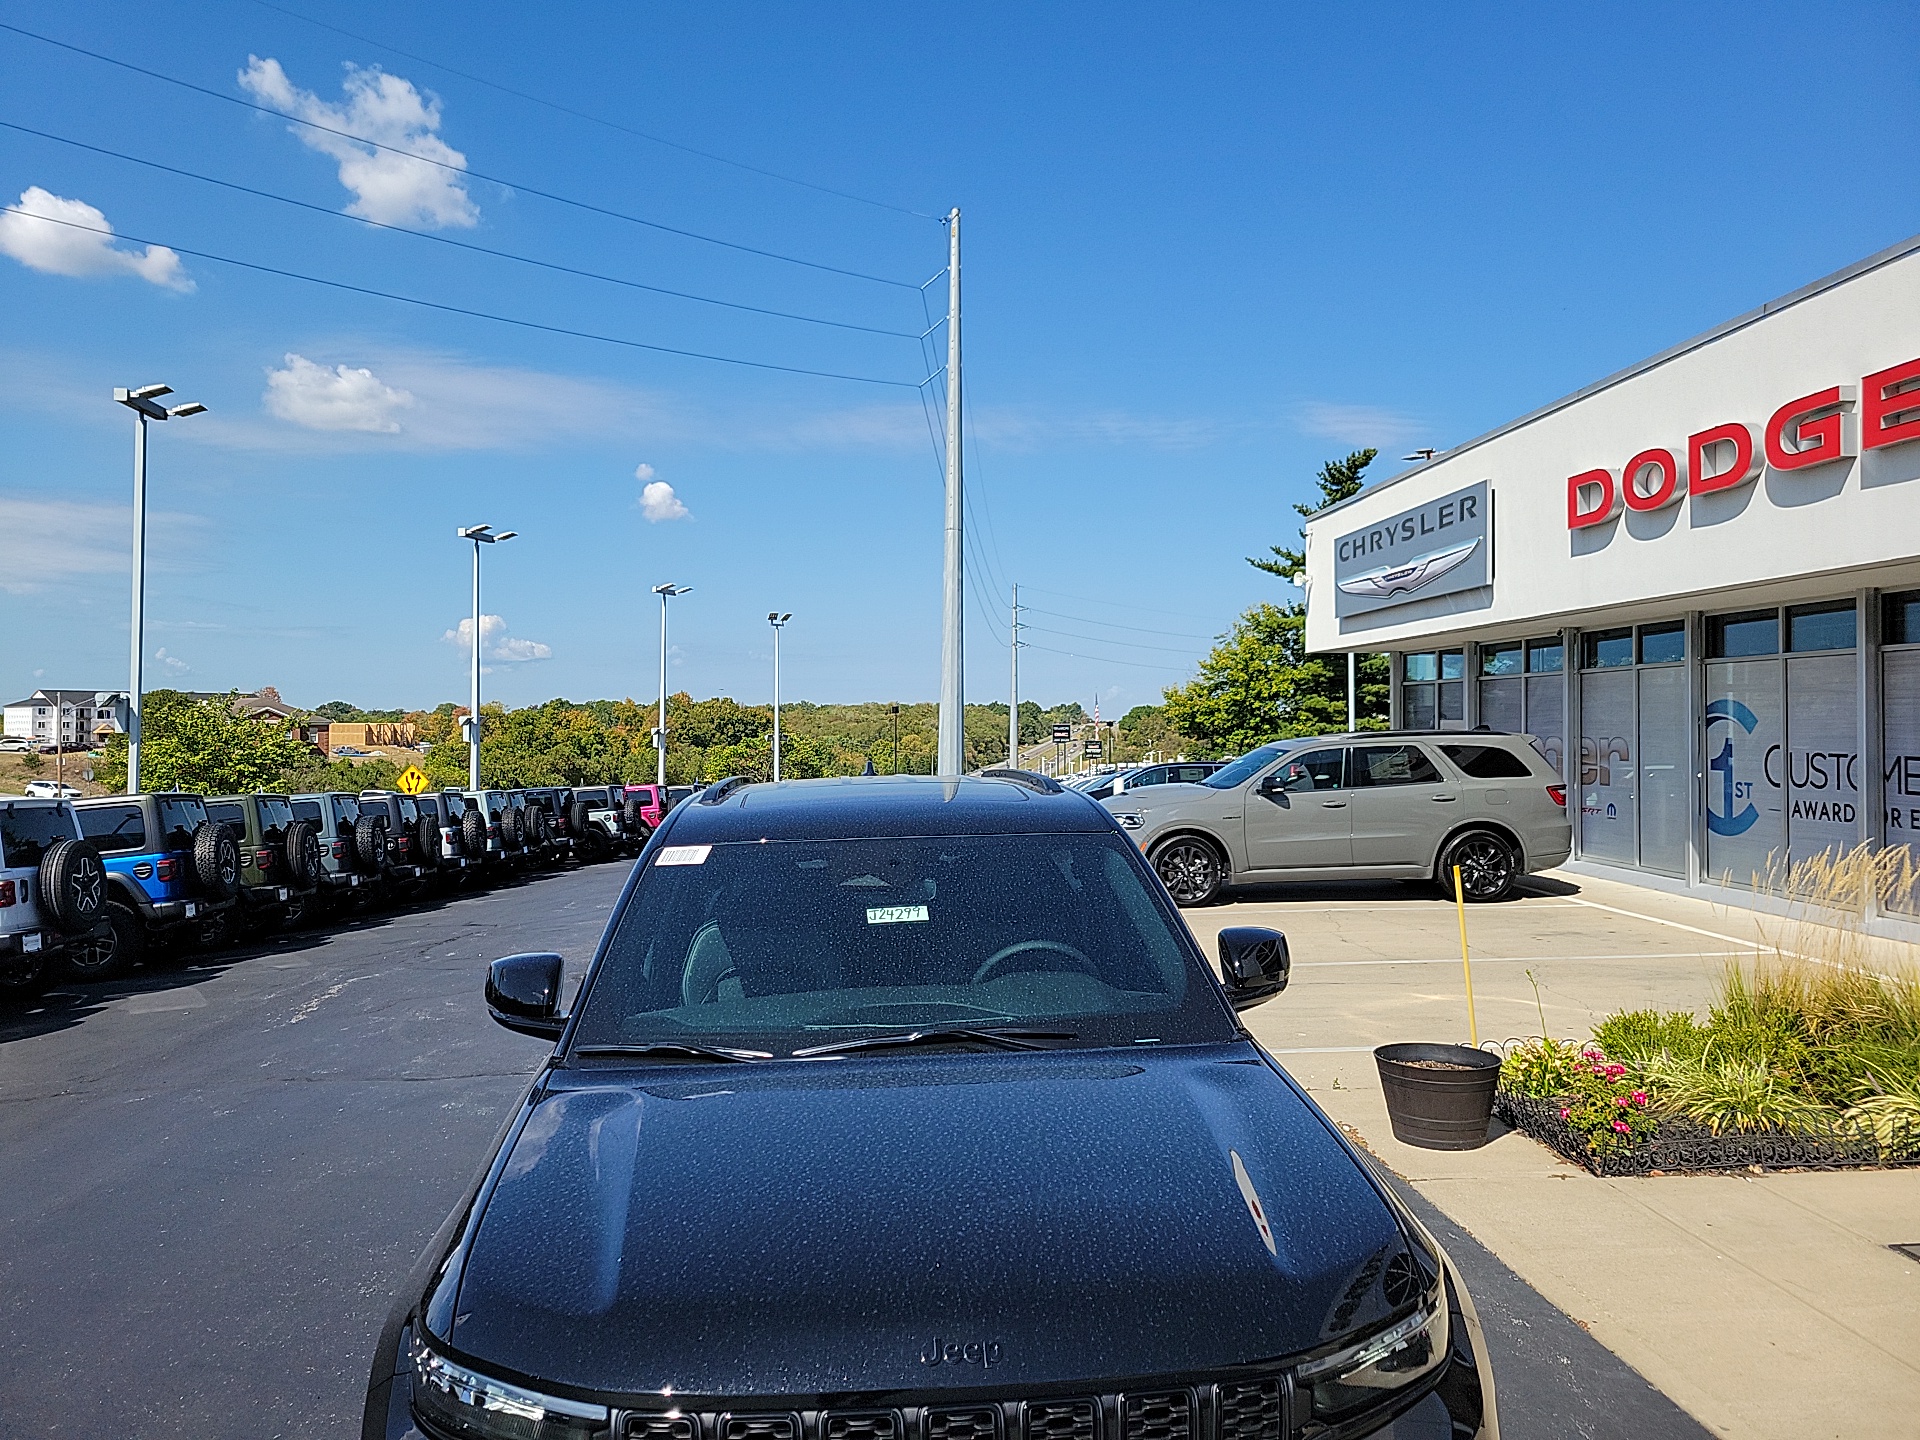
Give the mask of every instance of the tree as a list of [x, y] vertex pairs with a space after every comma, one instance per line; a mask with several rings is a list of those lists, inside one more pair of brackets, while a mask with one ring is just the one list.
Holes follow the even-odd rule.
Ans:
[[[238, 710], [238, 693], [204, 700], [175, 690], [147, 691], [142, 704], [142, 782], [148, 789], [220, 794], [275, 789], [285, 773], [311, 759], [312, 749], [292, 737], [286, 724], [250, 719]], [[103, 759], [96, 766], [96, 779], [110, 790], [125, 788], [127, 765], [127, 736], [120, 734], [109, 737]]]
[[[1321, 509], [1349, 498], [1364, 487], [1363, 472], [1377, 456], [1377, 449], [1367, 448], [1350, 452], [1344, 460], [1331, 461], [1324, 463], [1317, 478], [1321, 499], [1318, 505], [1294, 504], [1293, 509], [1303, 518], [1312, 516]], [[1249, 564], [1291, 583], [1294, 576], [1305, 569], [1304, 532], [1301, 549], [1278, 546], [1270, 547], [1274, 558], [1249, 557]]]

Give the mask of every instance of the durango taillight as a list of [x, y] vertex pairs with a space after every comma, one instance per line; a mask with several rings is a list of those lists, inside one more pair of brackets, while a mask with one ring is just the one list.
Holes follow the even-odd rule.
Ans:
[[1566, 805], [1566, 786], [1552, 785], [1546, 788], [1549, 795], [1556, 805], [1564, 809]]

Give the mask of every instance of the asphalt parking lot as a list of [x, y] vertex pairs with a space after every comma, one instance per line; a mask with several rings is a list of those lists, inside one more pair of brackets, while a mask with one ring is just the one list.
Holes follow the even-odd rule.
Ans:
[[[326, 934], [298, 935], [194, 967], [54, 993], [40, 1009], [0, 1025], [0, 1434], [315, 1438], [354, 1433], [371, 1346], [394, 1288], [462, 1189], [543, 1050], [487, 1021], [479, 994], [486, 960], [519, 949], [551, 948], [584, 961], [624, 880], [624, 865], [554, 874]], [[1507, 1436], [1690, 1437], [1707, 1433], [1416, 1192], [1414, 1198], [1468, 1274], [1490, 1332]], [[1388, 892], [1277, 893], [1194, 915], [1197, 932], [1271, 912], [1296, 934], [1296, 987], [1262, 1012], [1264, 1037], [1276, 1050], [1323, 1050], [1340, 1014], [1368, 1012], [1367, 928], [1405, 940], [1437, 907], [1398, 887]], [[1595, 919], [1551, 911], [1523, 923], [1588, 935]], [[1357, 911], [1308, 935], [1315, 906]], [[1430, 979], [1437, 1025], [1451, 1002], [1438, 969]], [[1349, 1019], [1336, 1031], [1343, 1046], [1366, 1044]], [[1579, 1004], [1563, 985], [1550, 1004]], [[1556, 930], [1541, 945], [1566, 948]]]

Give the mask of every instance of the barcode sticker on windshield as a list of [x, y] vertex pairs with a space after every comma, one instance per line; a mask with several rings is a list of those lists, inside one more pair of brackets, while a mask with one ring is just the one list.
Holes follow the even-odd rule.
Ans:
[[658, 853], [655, 860], [656, 867], [673, 866], [695, 866], [704, 864], [708, 859], [712, 845], [684, 845], [663, 847]]
[[930, 917], [928, 907], [922, 904], [916, 905], [869, 907], [866, 912], [868, 924], [885, 924], [928, 921]]

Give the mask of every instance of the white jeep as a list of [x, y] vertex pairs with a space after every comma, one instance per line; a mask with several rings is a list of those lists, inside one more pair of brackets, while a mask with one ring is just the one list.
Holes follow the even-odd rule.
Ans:
[[66, 799], [0, 798], [0, 1005], [37, 994], [44, 985], [53, 956], [70, 938], [90, 934], [104, 919], [108, 881], [98, 850], [83, 837], [73, 806]]

